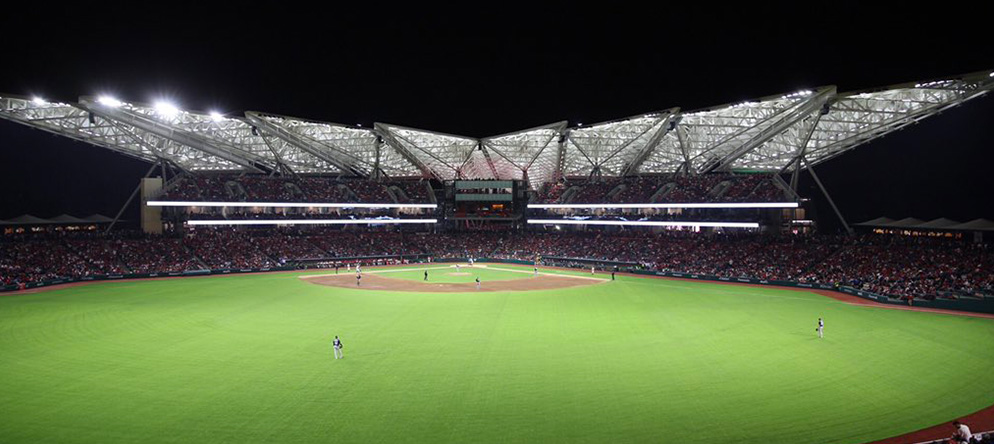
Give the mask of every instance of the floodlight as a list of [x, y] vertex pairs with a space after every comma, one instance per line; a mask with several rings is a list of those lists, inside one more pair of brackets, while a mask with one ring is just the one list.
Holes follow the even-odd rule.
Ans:
[[754, 222], [731, 222], [677, 221], [629, 221], [607, 220], [581, 220], [559, 219], [530, 219], [526, 221], [528, 224], [563, 225], [602, 225], [635, 226], [674, 227], [681, 228], [685, 227], [698, 228], [702, 227], [723, 228], [759, 228], [759, 224]]
[[44, 105], [48, 103], [43, 99], [39, 97], [35, 96], [37, 97], [33, 97], [32, 102], [37, 105]]
[[97, 101], [101, 104], [105, 106], [112, 107], [119, 107], [123, 105], [122, 102], [110, 96], [100, 96]]
[[211, 111], [210, 114], [211, 119], [216, 122], [222, 121], [224, 119], [224, 115], [216, 111]]
[[175, 117], [179, 113], [179, 109], [174, 105], [168, 102], [156, 102], [155, 107], [156, 111], [161, 115], [165, 117], [170, 118]]

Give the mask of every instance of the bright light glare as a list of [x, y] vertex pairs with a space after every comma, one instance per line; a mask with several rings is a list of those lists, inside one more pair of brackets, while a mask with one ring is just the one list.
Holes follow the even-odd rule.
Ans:
[[649, 209], [654, 208], [658, 209], [671, 208], [796, 208], [799, 206], [797, 202], [767, 202], [765, 203], [651, 203], [629, 204], [528, 204], [526, 208], [535, 209]]
[[318, 203], [296, 202], [216, 202], [194, 201], [148, 201], [145, 205], [155, 207], [255, 207], [270, 208], [293, 207], [340, 208], [411, 208], [432, 209], [437, 208], [437, 204], [419, 204], [371, 203]]
[[229, 225], [341, 225], [346, 224], [350, 225], [359, 224], [430, 224], [437, 223], [437, 219], [326, 219], [322, 220], [312, 219], [303, 219], [299, 220], [191, 220], [187, 221], [187, 225], [194, 226]]
[[97, 101], [101, 104], [105, 106], [112, 107], [119, 107], [123, 105], [122, 102], [110, 96], [100, 96]]
[[218, 122], [224, 119], [224, 116], [220, 113], [215, 111], [211, 111], [213, 112], [210, 112], [210, 116], [213, 121]]
[[174, 105], [170, 103], [166, 102], [156, 102], [155, 107], [156, 111], [161, 115], [168, 118], [175, 117], [179, 113], [179, 109]]
[[37, 105], [43, 105], [48, 103], [43, 99], [39, 97], [34, 97], [32, 100], [33, 103]]
[[627, 221], [605, 220], [580, 220], [558, 219], [531, 219], [526, 222], [532, 224], [580, 225], [607, 225], [630, 226], [680, 227], [693, 227], [698, 228], [702, 227], [743, 228], [759, 228], [759, 224], [754, 222], [704, 222], [690, 221], [686, 222], [676, 221]]

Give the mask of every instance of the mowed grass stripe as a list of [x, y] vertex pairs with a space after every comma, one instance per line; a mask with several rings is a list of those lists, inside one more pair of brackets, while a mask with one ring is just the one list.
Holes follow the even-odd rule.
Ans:
[[[330, 288], [306, 283], [293, 274], [259, 274], [216, 278], [110, 283], [0, 299], [0, 442], [535, 442], [675, 441], [688, 442], [864, 442], [933, 425], [993, 404], [994, 322], [983, 319], [862, 308], [805, 292], [619, 276], [616, 282], [567, 290], [465, 294], [402, 293]], [[343, 335], [346, 359], [333, 361], [329, 342], [335, 333]], [[816, 339], [813, 326], [818, 316], [826, 318], [826, 339]]]

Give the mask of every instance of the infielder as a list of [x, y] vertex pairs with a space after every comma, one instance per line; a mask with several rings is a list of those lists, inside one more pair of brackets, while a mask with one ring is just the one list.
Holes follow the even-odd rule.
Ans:
[[818, 325], [816, 329], [819, 338], [823, 338], [824, 323], [822, 318], [818, 318]]
[[344, 356], [342, 350], [343, 346], [341, 341], [336, 334], [334, 341], [333, 339], [333, 344], [335, 359], [342, 359]]
[[458, 264], [455, 265], [456, 271], [458, 274], [460, 271], [460, 265]]
[[538, 269], [536, 265], [534, 268], [534, 276], [537, 277], [538, 275]]
[[479, 290], [480, 290], [481, 284], [479, 277], [476, 277], [475, 281], [476, 285], [476, 289]]

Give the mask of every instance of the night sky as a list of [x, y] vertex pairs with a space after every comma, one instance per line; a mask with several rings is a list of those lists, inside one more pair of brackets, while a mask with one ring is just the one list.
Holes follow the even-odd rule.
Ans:
[[[680, 10], [672, 7], [582, 10], [567, 2], [512, 10], [500, 3], [472, 4], [473, 8], [432, 11], [424, 5], [407, 10], [337, 4], [325, 10], [276, 5], [212, 11], [202, 5], [109, 10], [97, 5], [7, 14], [0, 92], [73, 102], [81, 95], [111, 94], [125, 101], [146, 102], [168, 99], [189, 110], [219, 110], [235, 116], [253, 110], [368, 127], [376, 121], [475, 137], [491, 136], [563, 120], [588, 124], [677, 106], [689, 110], [833, 83], [841, 92], [994, 68], [994, 52], [985, 15], [961, 4], [956, 11], [897, 10], [878, 12], [827, 1], [811, 11], [794, 11], [794, 6]], [[963, 221], [979, 217], [994, 218], [990, 169], [994, 162], [994, 96], [986, 96], [857, 149], [815, 168], [851, 223], [879, 216], [933, 218], [942, 216]], [[81, 216], [99, 212], [113, 216], [150, 165], [114, 153], [0, 120], [0, 219], [30, 213], [44, 217], [65, 213]], [[802, 195], [813, 198], [824, 229], [831, 231], [838, 227], [829, 208], [806, 173], [802, 181]]]

